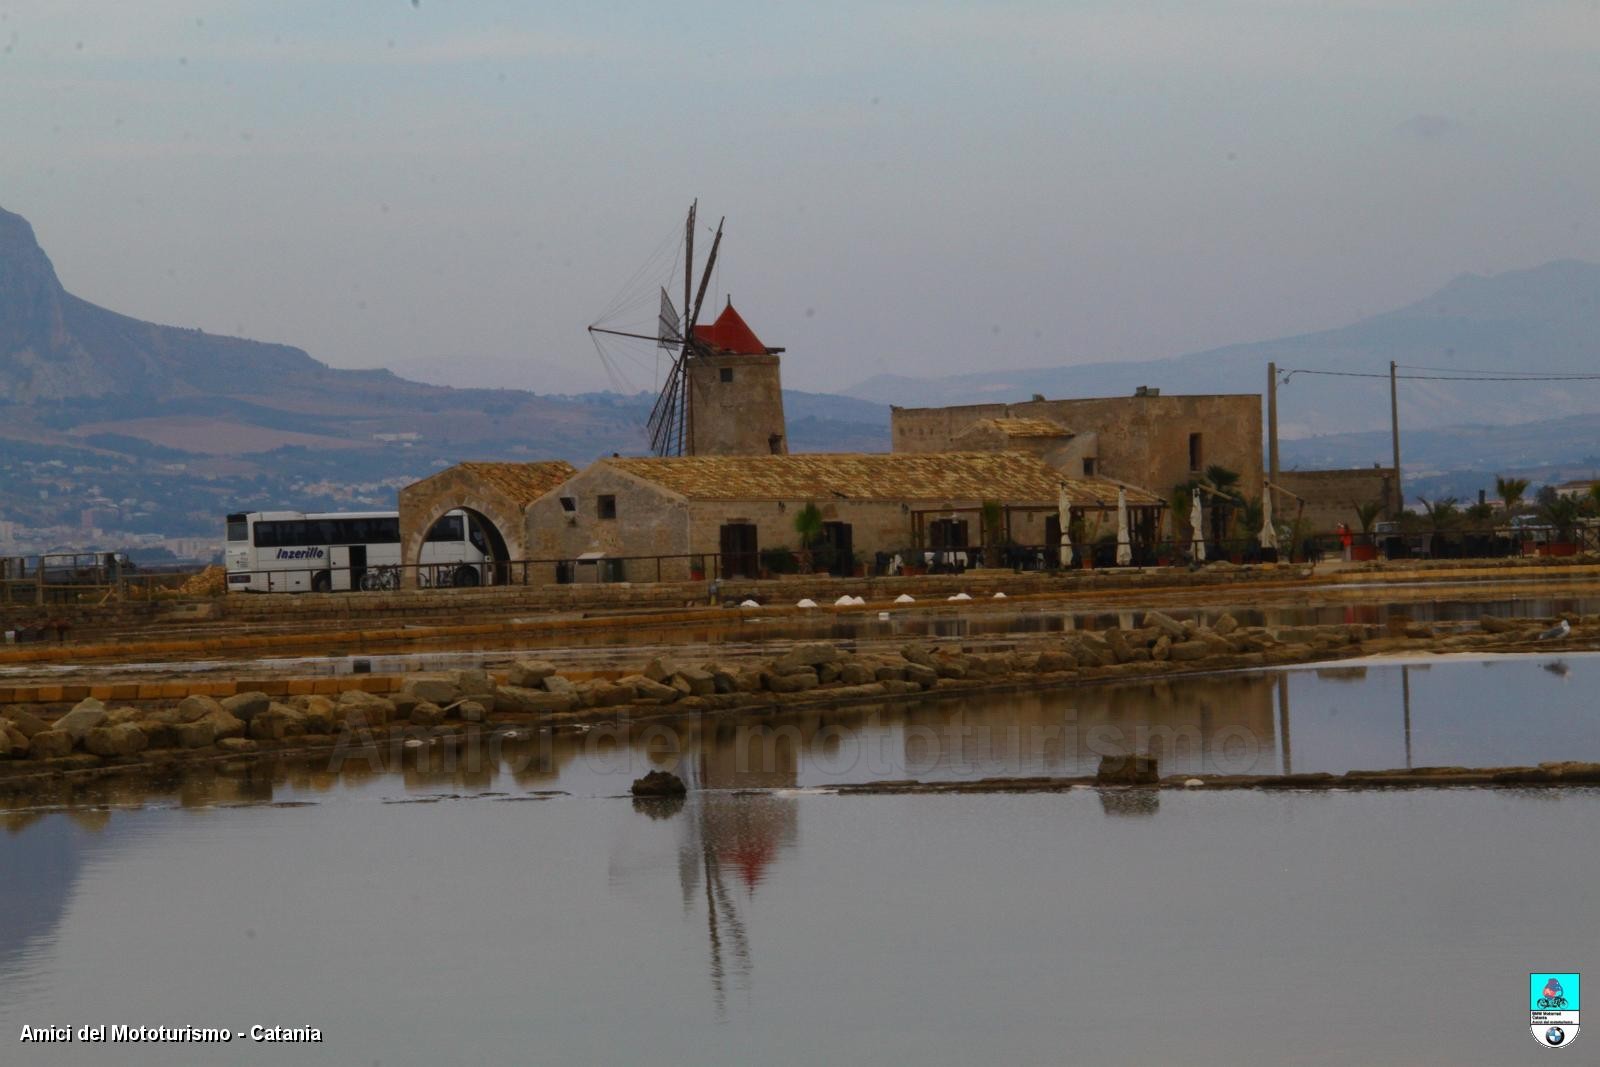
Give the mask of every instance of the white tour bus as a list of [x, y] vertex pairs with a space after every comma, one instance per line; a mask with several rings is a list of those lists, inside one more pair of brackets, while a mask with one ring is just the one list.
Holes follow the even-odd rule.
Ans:
[[[226, 520], [227, 589], [231, 592], [314, 592], [391, 589], [400, 587], [401, 548], [398, 512], [312, 513], [274, 511], [230, 514]], [[481, 524], [462, 510], [454, 510], [441, 517], [429, 531], [421, 553], [418, 586], [477, 586], [493, 579], [494, 560]]]

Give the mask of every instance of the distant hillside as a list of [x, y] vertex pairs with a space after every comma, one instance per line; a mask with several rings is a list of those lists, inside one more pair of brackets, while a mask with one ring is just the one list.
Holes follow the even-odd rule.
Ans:
[[[1143, 384], [1174, 392], [1263, 392], [1267, 363], [1274, 360], [1282, 367], [1387, 374], [1389, 360], [1424, 368], [1545, 370], [1585, 373], [1600, 370], [1600, 264], [1560, 260], [1536, 268], [1490, 276], [1462, 275], [1425, 300], [1342, 328], [1269, 341], [1231, 346], [1163, 360], [1075, 364], [1011, 371], [993, 370], [929, 380], [894, 376], [876, 376], [846, 391], [855, 397], [910, 406], [1028, 399], [1034, 392], [1053, 397], [1122, 395]], [[1401, 426], [1418, 429], [1474, 422], [1507, 423], [1600, 410], [1600, 382], [1480, 383], [1405, 380], [1400, 388]], [[1383, 429], [1389, 420], [1387, 379], [1296, 376], [1280, 392], [1280, 432], [1283, 437]]]

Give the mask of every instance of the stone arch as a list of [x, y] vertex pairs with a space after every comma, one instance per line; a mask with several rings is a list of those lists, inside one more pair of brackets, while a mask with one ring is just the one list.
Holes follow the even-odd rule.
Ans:
[[[575, 473], [569, 463], [463, 463], [400, 490], [399, 505], [403, 582], [406, 588], [416, 588], [416, 568], [427, 532], [439, 518], [454, 509], [463, 509], [483, 521], [497, 563], [527, 559], [524, 537], [524, 514], [528, 504]], [[512, 568], [501, 566], [493, 579], [497, 582], [509, 581]]]

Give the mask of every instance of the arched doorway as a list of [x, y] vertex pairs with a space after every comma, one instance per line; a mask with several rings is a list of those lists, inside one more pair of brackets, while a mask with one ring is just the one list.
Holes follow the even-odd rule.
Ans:
[[512, 581], [511, 552], [506, 539], [492, 519], [476, 508], [458, 507], [441, 513], [428, 524], [417, 555], [416, 582], [420, 588], [453, 588], [508, 584]]

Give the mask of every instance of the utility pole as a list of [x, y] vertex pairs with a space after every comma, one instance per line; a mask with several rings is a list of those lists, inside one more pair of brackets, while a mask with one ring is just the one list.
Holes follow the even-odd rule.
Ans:
[[1401, 463], [1397, 397], [1397, 365], [1395, 361], [1390, 361], [1391, 418], [1395, 501], [1393, 519], [1398, 520], [1404, 510], [1404, 500], [1400, 467]]
[[[1277, 404], [1277, 370], [1275, 362], [1268, 363], [1267, 420], [1269, 474], [1270, 491], [1275, 491], [1279, 480], [1279, 462]], [[1278, 510], [1274, 507], [1274, 515]]]

